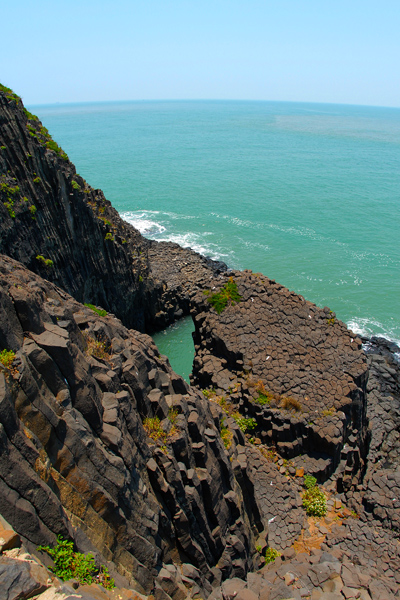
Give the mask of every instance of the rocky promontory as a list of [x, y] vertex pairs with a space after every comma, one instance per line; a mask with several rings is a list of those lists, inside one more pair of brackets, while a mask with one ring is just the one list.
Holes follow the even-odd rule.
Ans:
[[[35, 598], [49, 600], [73, 598], [183, 600], [187, 598], [278, 600], [285, 598], [368, 599], [400, 598], [400, 386], [398, 348], [382, 340], [359, 340], [328, 307], [320, 308], [260, 273], [234, 271], [177, 244], [151, 242], [122, 220], [101, 192], [90, 188], [38, 119], [26, 110], [14, 92], [0, 85], [0, 596], [12, 600]], [[58, 536], [73, 541], [78, 552], [93, 554], [97, 566], [105, 565], [118, 586], [114, 591], [76, 581], [64, 583], [47, 570], [53, 563], [37, 546], [54, 546]], [[195, 324], [195, 355], [191, 386], [175, 373], [147, 334], [191, 313]], [[322, 509], [310, 514], [304, 503], [309, 485], [318, 492]]]

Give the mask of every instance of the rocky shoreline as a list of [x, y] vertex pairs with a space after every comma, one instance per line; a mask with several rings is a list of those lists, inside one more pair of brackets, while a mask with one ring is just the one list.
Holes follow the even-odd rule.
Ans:
[[[360, 340], [327, 308], [318, 307], [259, 273], [233, 271], [176, 244], [147, 241], [133, 227], [122, 221], [100, 190], [92, 189], [17, 96], [4, 87], [0, 91], [0, 351], [11, 353], [0, 365], [0, 591], [9, 600], [36, 598], [43, 600], [140, 598], [152, 596], [156, 600], [212, 599], [279, 600], [285, 598], [368, 599], [400, 598], [400, 370], [395, 355], [400, 349], [383, 339]], [[73, 540], [78, 551], [93, 554], [97, 565], [107, 565], [118, 587], [109, 591], [96, 584], [63, 583], [47, 570], [52, 561], [36, 549], [41, 544], [54, 545], [57, 534]], [[189, 313], [195, 323], [195, 357], [191, 386], [176, 375], [147, 334]], [[326, 500], [326, 515], [308, 516], [303, 506], [306, 478], [314, 475]], [[276, 550], [275, 560], [269, 563], [265, 557]], [[222, 294], [227, 301], [222, 310], [218, 303]]]

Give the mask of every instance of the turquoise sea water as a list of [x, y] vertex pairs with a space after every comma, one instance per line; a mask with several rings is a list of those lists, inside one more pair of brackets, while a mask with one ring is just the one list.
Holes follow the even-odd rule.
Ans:
[[400, 341], [400, 109], [295, 103], [227, 101], [142, 101], [29, 107], [42, 121], [75, 164], [79, 173], [94, 187], [101, 188], [123, 216], [149, 237], [174, 241], [226, 262], [230, 267], [260, 271], [321, 306], [328, 306], [357, 333], [381, 335]]

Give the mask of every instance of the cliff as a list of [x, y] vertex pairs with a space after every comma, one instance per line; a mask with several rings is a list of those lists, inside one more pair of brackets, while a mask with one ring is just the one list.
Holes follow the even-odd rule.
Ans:
[[[158, 600], [195, 598], [259, 600], [308, 597], [398, 598], [400, 563], [399, 370], [391, 347], [376, 339], [365, 354], [357, 337], [327, 308], [321, 309], [261, 274], [234, 271], [175, 244], [150, 242], [124, 222], [99, 190], [91, 189], [35, 116], [30, 114], [11, 90], [0, 87], [0, 353], [0, 512], [7, 525], [0, 545], [0, 587], [7, 590], [7, 599], [28, 598], [51, 583], [32, 584], [34, 567], [26, 574], [27, 551], [44, 561], [36, 546], [55, 543], [57, 534], [73, 540], [79, 551], [94, 553], [97, 564], [107, 565], [125, 599], [151, 594]], [[191, 312], [195, 325], [195, 357], [191, 386], [174, 373], [146, 333]], [[307, 516], [303, 506], [305, 475], [314, 475], [323, 486], [328, 511], [324, 517]], [[24, 571], [32, 592], [18, 591], [10, 574]], [[112, 599], [112, 592], [87, 590], [76, 588], [77, 597]], [[75, 592], [54, 583], [54, 598], [74, 597]], [[262, 557], [268, 547], [283, 554], [268, 566]], [[22, 550], [7, 550], [13, 529], [22, 541]]]

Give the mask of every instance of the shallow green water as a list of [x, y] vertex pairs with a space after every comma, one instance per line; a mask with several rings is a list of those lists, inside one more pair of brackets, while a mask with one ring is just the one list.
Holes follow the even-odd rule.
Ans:
[[194, 355], [194, 347], [192, 337], [192, 333], [194, 330], [194, 325], [191, 317], [185, 317], [167, 328], [163, 331], [157, 333], [152, 336], [159, 349], [161, 354], [168, 356], [172, 368], [179, 374], [189, 383], [189, 375], [192, 371], [192, 366]]

